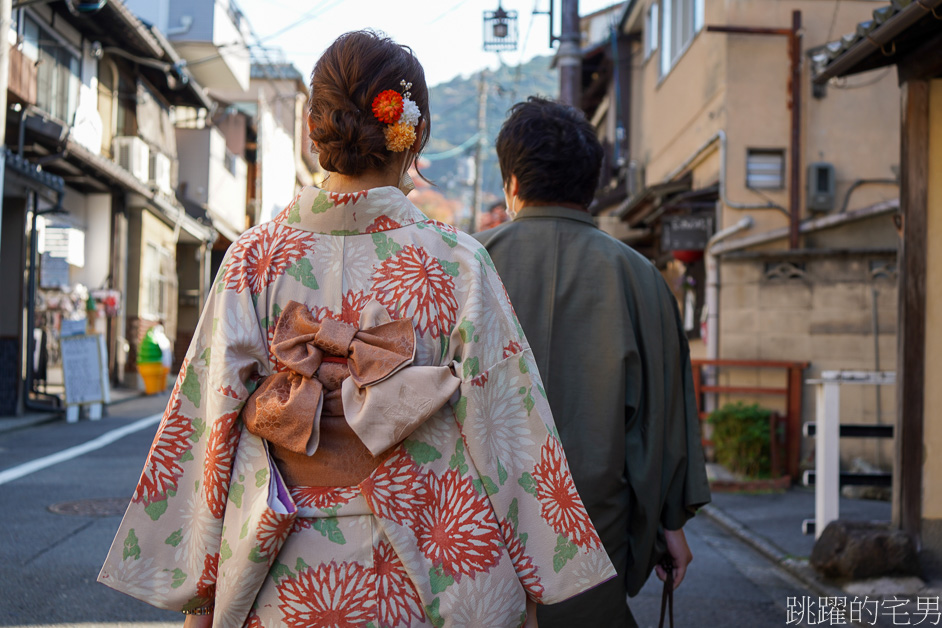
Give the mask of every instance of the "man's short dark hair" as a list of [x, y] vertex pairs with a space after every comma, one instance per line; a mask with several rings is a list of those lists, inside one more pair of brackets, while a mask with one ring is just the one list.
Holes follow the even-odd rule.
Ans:
[[544, 98], [530, 97], [527, 101], [515, 104], [501, 128], [496, 145], [502, 177], [505, 184], [515, 175], [519, 185], [519, 198], [528, 203], [545, 203], [549, 204], [568, 203], [586, 207], [592, 202], [599, 180], [603, 151], [594, 129], [580, 110]]

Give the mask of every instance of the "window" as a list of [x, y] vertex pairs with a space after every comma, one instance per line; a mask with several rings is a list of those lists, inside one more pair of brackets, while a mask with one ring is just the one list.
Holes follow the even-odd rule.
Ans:
[[704, 0], [663, 0], [660, 24], [660, 76], [666, 76], [703, 26], [704, 22]]
[[81, 80], [80, 62], [78, 56], [49, 30], [28, 16], [23, 19], [23, 53], [37, 64], [37, 106], [62, 121], [71, 124], [77, 107]]
[[656, 1], [647, 10], [645, 21], [645, 59], [647, 59], [658, 49], [659, 29], [659, 6]]
[[781, 149], [747, 149], [746, 170], [746, 187], [752, 189], [784, 189], [784, 169], [785, 151]]

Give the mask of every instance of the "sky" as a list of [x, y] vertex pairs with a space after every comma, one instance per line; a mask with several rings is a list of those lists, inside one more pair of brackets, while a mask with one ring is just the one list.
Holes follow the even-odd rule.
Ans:
[[[321, 53], [336, 37], [345, 32], [366, 28], [381, 30], [398, 42], [412, 47], [426, 71], [426, 80], [430, 86], [445, 82], [459, 75], [467, 76], [486, 66], [495, 68], [500, 62], [496, 53], [483, 51], [483, 11], [495, 11], [499, 0], [303, 0], [235, 0], [248, 19], [255, 33], [264, 45], [279, 47], [304, 76], [308, 76]], [[511, 66], [539, 55], [554, 54], [549, 45], [549, 18], [545, 15], [531, 15], [534, 9], [546, 11], [550, 0], [501, 0], [504, 11], [518, 11], [518, 50], [502, 53], [502, 62]], [[579, 15], [585, 15], [618, 3], [611, 0], [580, 0]], [[561, 1], [556, 4], [558, 33], [558, 9]]]

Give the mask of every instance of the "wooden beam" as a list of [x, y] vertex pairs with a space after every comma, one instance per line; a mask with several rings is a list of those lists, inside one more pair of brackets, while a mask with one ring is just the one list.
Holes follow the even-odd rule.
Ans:
[[942, 55], [938, 54], [942, 47], [942, 31], [934, 37], [926, 37], [924, 42], [897, 62], [899, 81], [901, 85], [907, 82], [915, 80], [926, 80], [942, 77]]
[[926, 345], [926, 275], [928, 204], [929, 108], [929, 82], [925, 80], [910, 80], [902, 85], [901, 118], [901, 211], [903, 219], [899, 258], [898, 299], [897, 416], [895, 468], [893, 475], [893, 524], [911, 535], [919, 546], [922, 506], [922, 476], [924, 464], [924, 400]]

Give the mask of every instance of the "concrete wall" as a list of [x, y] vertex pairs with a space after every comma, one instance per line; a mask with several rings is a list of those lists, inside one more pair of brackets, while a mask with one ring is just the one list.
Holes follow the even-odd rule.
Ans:
[[[264, 103], [260, 103], [259, 112], [259, 161], [261, 169], [260, 221], [269, 221], [293, 201], [296, 191], [297, 167], [294, 132], [294, 125], [286, 127], [275, 111]], [[286, 105], [294, 103], [290, 100]]]
[[111, 194], [89, 194], [78, 198], [83, 200], [83, 226], [85, 233], [85, 266], [81, 268], [72, 267], [70, 275], [72, 285], [80, 283], [92, 290], [104, 286], [110, 272], [112, 248], [111, 233]]
[[[936, 569], [942, 569], [942, 409], [942, 365], [937, 358], [942, 350], [942, 249], [932, 244], [942, 242], [942, 180], [937, 176], [929, 176], [928, 218], [928, 241], [926, 295], [926, 349], [924, 401], [924, 426], [923, 501], [922, 506], [924, 546], [935, 555]], [[931, 81], [930, 102], [930, 141], [928, 173], [942, 173], [942, 78]]]

